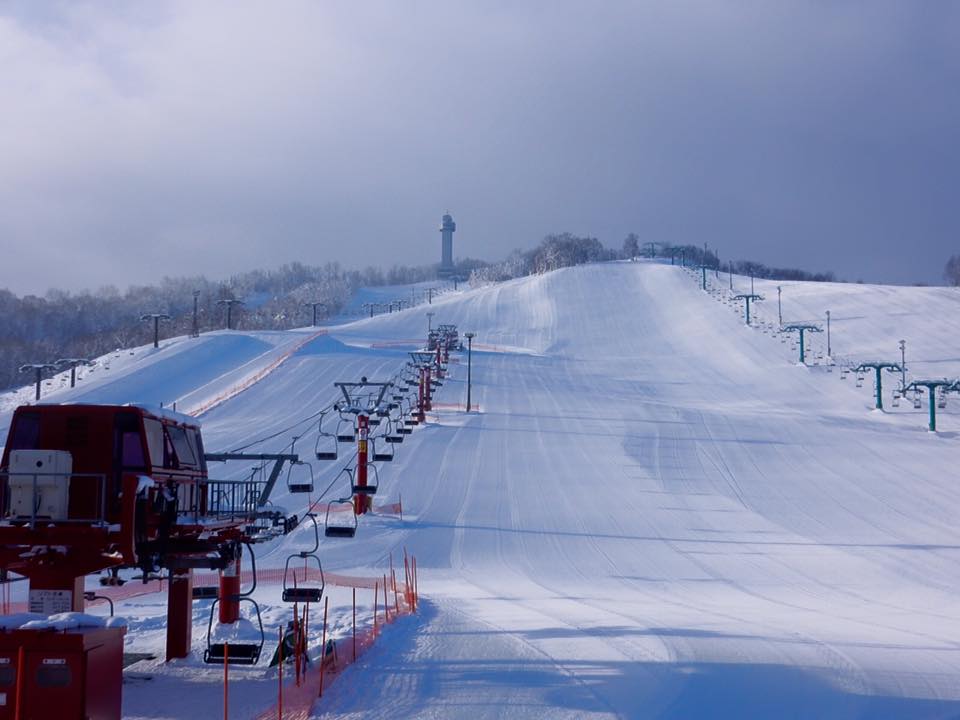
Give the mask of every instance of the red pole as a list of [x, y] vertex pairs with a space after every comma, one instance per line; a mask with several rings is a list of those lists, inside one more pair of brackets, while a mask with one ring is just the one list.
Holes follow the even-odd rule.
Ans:
[[[368, 448], [369, 420], [367, 416], [363, 415], [358, 415], [358, 429], [359, 433], [357, 457], [357, 485], [361, 487], [366, 487], [368, 476]], [[370, 508], [370, 498], [365, 494], [361, 494], [358, 498], [359, 514], [366, 513]]]
[[395, 583], [394, 584], [393, 590], [395, 598], [395, 617], [398, 617], [400, 612], [399, 605], [399, 598], [397, 589]]
[[304, 660], [302, 664], [302, 674], [305, 681], [307, 673], [308, 649], [309, 615], [309, 600], [305, 605], [303, 615], [303, 630], [302, 651]]
[[240, 616], [239, 610], [240, 604], [239, 598], [241, 573], [240, 558], [238, 553], [236, 560], [232, 562], [220, 573], [219, 594], [219, 623], [224, 624], [232, 624], [238, 621]]
[[24, 688], [25, 672], [25, 648], [21, 645], [18, 649], [18, 655], [16, 679], [16, 693], [14, 715], [14, 720], [22, 720], [22, 711]]
[[329, 595], [325, 599], [323, 628], [322, 633], [322, 645], [320, 657], [320, 676], [319, 697], [322, 697], [323, 691], [324, 672], [326, 653], [327, 614], [329, 599]]
[[386, 576], [384, 573], [383, 580], [384, 600], [384, 604], [385, 624], [389, 622], [388, 609], [389, 605], [387, 591], [387, 585]]
[[404, 558], [405, 572], [405, 591], [407, 603], [411, 610], [413, 610], [412, 583], [410, 573], [410, 568], [406, 554]]
[[426, 379], [425, 388], [425, 410], [429, 411], [432, 410], [432, 403], [431, 396], [432, 398], [431, 381], [431, 369], [428, 365], [425, 370]]
[[356, 587], [353, 587], [353, 609], [352, 632], [353, 657], [353, 661], [356, 662]]
[[421, 423], [425, 422], [426, 391], [427, 379], [427, 369], [421, 366], [420, 373], [418, 393], [418, 410], [417, 417], [419, 422]]
[[300, 629], [298, 608], [296, 602], [294, 605], [294, 619], [293, 623], [294, 643], [295, 686], [300, 687], [300, 664], [301, 660], [300, 635]]
[[229, 644], [225, 642], [224, 647], [224, 702], [223, 700], [224, 708], [224, 720], [228, 720], [228, 685], [229, 679], [228, 674], [229, 662], [228, 664], [229, 648]]
[[166, 660], [188, 657], [191, 651], [192, 617], [192, 587], [193, 583], [192, 570], [188, 569], [172, 570], [168, 587], [167, 613], [166, 650]]
[[283, 629], [281, 626], [278, 630], [279, 641], [278, 652], [279, 663], [278, 664], [278, 720], [282, 720], [283, 714], [283, 675], [282, 671], [284, 659], [283, 652]]
[[375, 582], [375, 594], [373, 611], [374, 615], [374, 637], [376, 637], [378, 631], [377, 616], [377, 606], [378, 600], [379, 586], [378, 582]]

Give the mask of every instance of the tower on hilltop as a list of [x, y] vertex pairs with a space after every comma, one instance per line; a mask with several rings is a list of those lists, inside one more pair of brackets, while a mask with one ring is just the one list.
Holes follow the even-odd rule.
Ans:
[[441, 262], [438, 274], [439, 277], [443, 278], [452, 276], [455, 272], [455, 268], [453, 262], [453, 234], [456, 229], [456, 225], [449, 211], [442, 216], [442, 220], [439, 229], [441, 233], [442, 240], [441, 247]]

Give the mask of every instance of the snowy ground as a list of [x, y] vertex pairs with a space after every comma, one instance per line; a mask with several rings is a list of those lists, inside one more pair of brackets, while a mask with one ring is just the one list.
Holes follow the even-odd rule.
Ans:
[[[482, 411], [466, 415], [455, 407], [465, 397], [465, 356], [439, 394], [440, 410], [398, 448], [396, 461], [381, 468], [381, 503], [403, 500], [404, 518], [365, 517], [354, 541], [324, 540], [321, 549], [325, 570], [373, 576], [405, 547], [418, 557], [424, 605], [420, 617], [395, 625], [363, 661], [346, 672], [316, 709], [317, 717], [732, 718], [960, 717], [960, 643], [957, 518], [960, 493], [949, 471], [957, 454], [960, 420], [951, 406], [939, 414], [940, 433], [926, 433], [926, 407], [874, 412], [870, 379], [859, 389], [827, 364], [824, 335], [811, 338], [811, 367], [797, 366], [795, 351], [769, 328], [777, 321], [776, 283], [757, 283], [759, 326], [744, 327], [741, 308], [724, 303], [727, 277], [709, 280], [717, 295], [703, 293], [694, 274], [660, 264], [614, 263], [570, 269], [434, 299], [435, 320], [475, 331], [472, 392]], [[276, 431], [286, 431], [257, 449], [278, 451], [298, 435], [297, 450], [312, 452], [316, 427], [296, 422], [334, 398], [333, 381], [390, 377], [406, 359], [403, 340], [424, 336], [426, 307], [341, 325], [304, 346], [253, 386], [203, 416], [207, 450], [229, 450]], [[782, 282], [784, 320], [820, 320], [829, 309], [834, 357], [899, 360], [898, 339], [906, 339], [912, 375], [960, 376], [954, 290]], [[226, 333], [173, 342], [102, 385], [74, 391], [111, 400], [146, 388], [166, 398], [214, 396], [310, 336], [304, 331], [276, 335]], [[152, 680], [130, 680], [125, 689], [128, 718], [195, 716], [183, 698], [202, 695], [211, 714], [220, 706], [216, 678], [194, 662], [147, 666]], [[128, 649], [161, 652], [160, 607], [143, 600], [117, 610], [134, 618]], [[261, 711], [269, 671], [257, 668], [231, 705], [237, 718]], [[306, 541], [302, 531], [261, 549], [259, 563], [275, 567]], [[200, 347], [220, 336], [236, 355], [213, 370]], [[259, 591], [274, 633], [284, 612], [276, 587]], [[343, 463], [316, 467], [318, 488], [326, 487]], [[304, 500], [278, 489], [276, 503], [302, 512]], [[167, 358], [182, 357], [175, 377], [156, 369]], [[213, 466], [217, 477], [241, 477], [246, 469]], [[339, 590], [331, 601], [340, 623], [347, 603]], [[198, 602], [195, 641], [203, 639], [205, 618]], [[733, 277], [738, 292], [749, 290], [749, 279]]]

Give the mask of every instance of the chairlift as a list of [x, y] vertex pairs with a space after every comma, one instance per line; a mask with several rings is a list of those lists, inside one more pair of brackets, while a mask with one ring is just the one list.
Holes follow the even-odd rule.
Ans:
[[356, 438], [354, 417], [341, 413], [336, 432], [336, 438], [337, 442], [354, 443]]
[[[379, 485], [379, 474], [376, 466], [368, 463], [367, 467], [368, 473], [367, 484], [362, 486], [357, 484], [355, 478], [352, 480], [352, 490], [354, 495], [376, 495]], [[370, 473], [372, 470], [372, 476]]]
[[[373, 450], [372, 453], [372, 458], [374, 462], [391, 462], [394, 458], [394, 448], [390, 445], [383, 447], [378, 451], [376, 439], [372, 439]], [[389, 443], [388, 436], [384, 436], [385, 443]], [[386, 450], [389, 446], [389, 452]]]
[[[320, 603], [325, 587], [325, 583], [322, 565], [316, 553], [319, 549], [319, 529], [315, 514], [307, 513], [313, 524], [315, 541], [312, 549], [288, 556], [285, 565], [283, 580], [282, 602], [303, 602]], [[304, 571], [307, 563], [311, 559], [316, 562], [319, 573], [319, 586], [315, 584], [296, 584], [296, 570], [293, 571], [293, 585], [289, 578], [291, 563], [296, 560], [304, 560]]]
[[922, 408], [921, 399], [921, 394], [919, 390], [914, 390], [913, 405], [914, 409], [918, 410]]
[[385, 432], [384, 439], [386, 443], [395, 444], [403, 442], [404, 438], [397, 425], [392, 419], [390, 419]]
[[947, 396], [946, 392], [942, 389], [938, 392], [937, 403], [937, 409], [945, 409], [947, 405]]
[[[343, 498], [329, 502], [325, 517], [325, 537], [344, 538], [354, 538], [358, 524], [356, 515], [353, 509], [353, 502], [352, 498]], [[332, 518], [331, 513], [334, 505], [350, 505], [350, 512], [336, 513], [333, 515], [334, 522], [330, 523]], [[335, 518], [337, 514], [341, 514], [345, 515], [349, 518], [349, 522], [336, 522]]]
[[892, 404], [893, 407], [900, 407], [900, 395], [899, 391], [894, 391], [893, 395]]
[[321, 414], [321, 418], [318, 428], [318, 434], [315, 449], [315, 455], [317, 460], [336, 460], [338, 457], [338, 441], [336, 435], [323, 430], [323, 417]]
[[217, 605], [221, 600], [220, 596], [216, 598], [211, 605], [208, 621], [207, 640], [207, 646], [204, 653], [204, 662], [210, 664], [255, 665], [258, 661], [265, 642], [265, 635], [260, 608], [256, 601], [251, 597], [256, 588], [257, 582], [256, 562], [251, 545], [245, 544], [251, 556], [253, 583], [250, 589], [233, 597], [233, 600], [250, 603], [253, 607], [259, 628], [259, 642], [226, 642], [220, 643], [212, 642], [213, 619], [217, 611]]
[[[314, 492], [314, 472], [311, 464], [304, 461], [291, 461], [289, 465], [286, 479], [288, 491], [294, 494], [310, 493]], [[304, 480], [299, 482], [291, 482], [292, 473], [294, 466], [305, 466], [309, 473], [309, 481]]]

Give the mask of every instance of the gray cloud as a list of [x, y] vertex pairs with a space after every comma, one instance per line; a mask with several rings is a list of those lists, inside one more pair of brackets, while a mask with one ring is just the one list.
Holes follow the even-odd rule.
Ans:
[[279, 3], [187, 2], [147, 3], [14, 3], [0, 9], [0, 240], [5, 250], [0, 283], [20, 292], [149, 281], [160, 276], [203, 272], [213, 276], [295, 260], [356, 265], [432, 262], [439, 253], [437, 221], [447, 207], [458, 221], [455, 254], [495, 259], [554, 230], [589, 233], [616, 247], [629, 230], [663, 242], [708, 242], [724, 256], [836, 271], [843, 277], [896, 282], [935, 281], [956, 243], [960, 112], [960, 6], [950, 3], [821, 2], [503, 3], [290, 2]]

